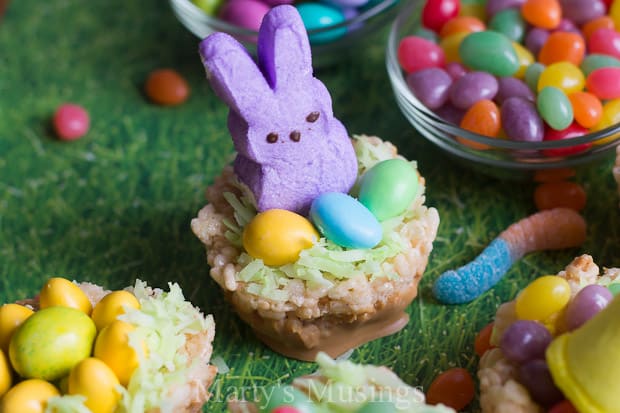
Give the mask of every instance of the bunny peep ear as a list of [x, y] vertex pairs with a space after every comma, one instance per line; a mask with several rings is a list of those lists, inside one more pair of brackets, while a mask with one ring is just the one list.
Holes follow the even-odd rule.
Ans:
[[207, 76], [216, 95], [221, 99], [234, 111], [247, 121], [265, 111], [269, 111], [268, 104], [269, 98], [273, 93], [262, 74], [246, 50], [239, 42], [229, 35], [224, 33], [214, 33], [206, 38], [200, 43], [199, 50], [203, 64], [206, 70]]
[[281, 88], [298, 90], [305, 80], [312, 78], [312, 68], [311, 51], [306, 30], [298, 11], [292, 5], [281, 5], [273, 8], [267, 13], [263, 19], [259, 32], [257, 50], [259, 66], [272, 89], [276, 90]]

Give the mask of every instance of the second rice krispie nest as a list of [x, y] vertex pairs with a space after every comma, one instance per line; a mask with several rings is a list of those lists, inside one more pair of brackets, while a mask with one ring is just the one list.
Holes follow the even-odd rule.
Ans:
[[[519, 382], [518, 366], [508, 360], [499, 347], [503, 335], [510, 325], [517, 321], [516, 304], [514, 300], [501, 304], [496, 313], [491, 341], [491, 345], [496, 347], [492, 348], [484, 353], [480, 360], [478, 368], [478, 376], [480, 383], [480, 403], [483, 413], [543, 413], [548, 409], [538, 404], [530, 394], [525, 386]], [[559, 272], [557, 276], [565, 279], [570, 287], [571, 300], [586, 286], [596, 284], [605, 286], [616, 282], [620, 274], [620, 268], [606, 268], [601, 272], [590, 255], [585, 254], [575, 258], [564, 270]], [[556, 336], [564, 332], [560, 329], [554, 332]]]
[[[288, 356], [312, 361], [320, 350], [334, 357], [373, 339], [394, 333], [406, 325], [408, 317], [404, 310], [417, 294], [417, 287], [427, 264], [439, 223], [437, 209], [425, 207], [424, 178], [419, 176], [419, 192], [409, 208], [400, 216], [383, 222], [383, 240], [374, 248], [367, 250], [349, 250], [339, 247], [323, 238], [310, 248], [302, 251], [297, 262], [280, 267], [270, 267], [251, 257], [244, 251], [241, 240], [244, 226], [256, 215], [255, 203], [251, 192], [237, 180], [231, 167], [226, 167], [207, 192], [208, 203], [191, 222], [192, 230], [206, 247], [211, 276], [221, 287], [241, 318], [253, 328], [259, 338], [275, 350]], [[359, 136], [352, 139], [358, 161], [358, 180], [364, 172], [379, 161], [399, 157], [395, 146], [376, 137]]]

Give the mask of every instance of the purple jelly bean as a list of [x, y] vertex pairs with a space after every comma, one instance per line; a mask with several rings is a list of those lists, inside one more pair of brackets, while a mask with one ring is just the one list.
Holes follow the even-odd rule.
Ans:
[[464, 117], [465, 111], [457, 108], [452, 105], [448, 102], [439, 108], [435, 110], [435, 114], [447, 122], [456, 125], [460, 125], [462, 118]]
[[500, 106], [504, 103], [504, 101], [512, 97], [521, 97], [534, 102], [535, 100], [535, 96], [531, 89], [527, 85], [526, 83], [519, 79], [512, 77], [500, 77], [498, 80], [498, 91], [494, 99]]
[[606, 7], [604, 1], [600, 0], [559, 0], [562, 8], [563, 17], [573, 21], [577, 25], [581, 25], [595, 18], [605, 15], [606, 11]]
[[538, 142], [542, 141], [544, 134], [544, 124], [538, 113], [534, 103], [522, 97], [513, 97], [504, 101], [501, 107], [500, 112], [503, 128], [507, 136], [511, 139], [517, 141], [534, 142]]
[[444, 104], [448, 98], [450, 87], [452, 84], [452, 79], [448, 73], [444, 70], [439, 68], [427, 68], [412, 73], [407, 76], [407, 83], [412, 92], [424, 105], [430, 109], [434, 109], [438, 108]]
[[581, 32], [578, 27], [577, 27], [573, 21], [566, 18], [561, 18], [560, 22], [556, 28], [553, 30], [555, 31], [572, 32], [581, 34]]
[[492, 75], [488, 73], [479, 71], [474, 71], [464, 75], [455, 81], [450, 89], [450, 102], [456, 107], [462, 109], [467, 109], [477, 102], [484, 99], [488, 100], [492, 100], [495, 96], [498, 90], [498, 83], [496, 78]]
[[446, 64], [445, 69], [452, 78], [454, 80], [455, 80], [461, 77], [467, 73], [467, 69], [461, 64], [457, 62], [451, 62]]
[[518, 376], [519, 380], [528, 390], [532, 399], [543, 406], [548, 408], [565, 398], [562, 393], [556, 386], [551, 375], [546, 361], [542, 359], [530, 361], [518, 367]]
[[579, 327], [607, 306], [613, 298], [613, 296], [609, 289], [601, 285], [593, 284], [587, 286], [580, 290], [567, 307], [565, 315], [566, 325], [569, 330], [573, 330]]
[[488, 0], [486, 6], [486, 12], [488, 17], [491, 17], [498, 12], [510, 8], [520, 8], [527, 0]]
[[532, 54], [536, 56], [544, 44], [547, 40], [550, 34], [547, 30], [540, 28], [535, 27], [528, 31], [528, 33], [526, 34], [524, 43], [526, 47]]

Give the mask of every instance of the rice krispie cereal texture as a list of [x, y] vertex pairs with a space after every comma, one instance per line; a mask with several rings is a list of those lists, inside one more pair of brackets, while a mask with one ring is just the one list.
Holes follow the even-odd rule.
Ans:
[[[419, 176], [419, 192], [403, 219], [392, 231], [408, 241], [402, 250], [394, 255], [385, 259], [377, 270], [381, 275], [359, 272], [350, 276], [335, 275], [326, 270], [321, 270], [321, 277], [310, 279], [290, 271], [274, 280], [257, 279], [242, 273], [250, 264], [241, 244], [232, 242], [229, 231], [230, 223], [238, 219], [230, 201], [233, 193], [236, 199], [251, 197], [251, 193], [237, 181], [231, 167], [227, 167], [206, 192], [208, 203], [191, 222], [192, 230], [206, 247], [208, 263], [211, 267], [210, 275], [221, 287], [241, 317], [259, 332], [281, 334], [287, 331], [299, 336], [306, 347], [312, 347], [320, 329], [328, 329], [331, 323], [351, 323], [371, 319], [379, 312], [395, 305], [403, 308], [417, 295], [417, 286], [427, 264], [439, 223], [439, 217], [436, 209], [425, 207], [424, 178]], [[398, 157], [396, 147], [376, 137], [359, 136], [353, 139], [359, 161], [361, 157], [372, 158], [373, 162]], [[360, 161], [358, 177], [362, 174], [369, 165], [363, 165]], [[373, 154], [363, 154], [359, 151], [369, 151]], [[265, 285], [268, 281], [271, 285], [267, 291]], [[304, 250], [299, 260], [304, 260]], [[383, 276], [390, 272], [393, 276]]]
[[[499, 348], [493, 348], [485, 353], [480, 359], [478, 373], [478, 377], [480, 381], [480, 402], [483, 413], [532, 413], [545, 412], [544, 408], [534, 402], [525, 387], [520, 384], [517, 379], [517, 368], [506, 359]], [[606, 286], [620, 276], [620, 268], [604, 268], [602, 274], [590, 255], [585, 254], [575, 258], [564, 270], [556, 275], [567, 280], [571, 289], [571, 298], [575, 296], [583, 287], [596, 283]], [[495, 318], [495, 323], [490, 343], [498, 347], [501, 338], [506, 329], [517, 319], [514, 300], [503, 304], [498, 308]]]

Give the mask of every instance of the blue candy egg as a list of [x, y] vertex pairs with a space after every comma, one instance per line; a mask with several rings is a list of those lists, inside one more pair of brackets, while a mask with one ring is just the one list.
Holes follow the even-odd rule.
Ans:
[[381, 225], [375, 217], [367, 208], [354, 198], [346, 194], [337, 192], [331, 192], [322, 194], [313, 201], [310, 211], [310, 218], [321, 234], [329, 240], [340, 246], [347, 248], [371, 248], [375, 246], [381, 241], [383, 233]]
[[[344, 14], [336, 8], [324, 4], [307, 2], [295, 5], [301, 17], [305, 27], [308, 31], [325, 28], [344, 22], [345, 20]], [[347, 30], [345, 27], [338, 28], [319, 33], [309, 34], [310, 43], [315, 44], [327, 43], [335, 40], [345, 35]]]

